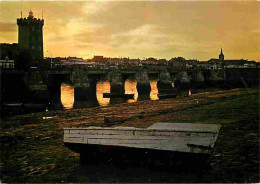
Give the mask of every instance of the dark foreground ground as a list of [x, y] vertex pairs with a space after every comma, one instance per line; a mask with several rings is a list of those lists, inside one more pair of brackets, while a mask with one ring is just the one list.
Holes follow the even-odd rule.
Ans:
[[[227, 182], [256, 183], [260, 182], [259, 161], [259, 93], [258, 89], [235, 89], [226, 91], [210, 92], [193, 95], [185, 98], [167, 99], [159, 101], [143, 101], [131, 104], [118, 104], [113, 106], [77, 109], [62, 111], [53, 111], [30, 114], [6, 118], [1, 120], [1, 164], [1, 182], [100, 182], [208, 182]], [[63, 127], [110, 126], [118, 125], [123, 126], [147, 127], [156, 122], [181, 122], [204, 123], [213, 123], [222, 125], [214, 151], [206, 167], [197, 163], [194, 166], [193, 162], [181, 168], [172, 166], [168, 167], [160, 166], [154, 166], [150, 167], [143, 165], [109, 165], [101, 164], [80, 165], [79, 160], [79, 155], [64, 147], [63, 140]]]

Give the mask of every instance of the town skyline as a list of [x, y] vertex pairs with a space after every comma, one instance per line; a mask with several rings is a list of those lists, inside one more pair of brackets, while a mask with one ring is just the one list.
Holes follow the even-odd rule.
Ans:
[[21, 18], [20, 11], [22, 3], [23, 17], [27, 17], [30, 10], [33, 10], [35, 18], [42, 18], [42, 10], [45, 23], [43, 29], [44, 57], [65, 57], [72, 56], [83, 57], [84, 59], [93, 58], [94, 55], [102, 55], [108, 57], [123, 57], [138, 58], [142, 59], [151, 57], [169, 59], [175, 57], [183, 57], [187, 59], [197, 59], [203, 61], [217, 57], [222, 46], [226, 59], [245, 59], [259, 61], [258, 44], [259, 33], [258, 24], [258, 12], [259, 2], [145, 2], [47, 2], [11, 2], [1, 1], [0, 8], [3, 13], [0, 14], [0, 37], [2, 43], [17, 43], [18, 37], [18, 27], [16, 23], [17, 18]]

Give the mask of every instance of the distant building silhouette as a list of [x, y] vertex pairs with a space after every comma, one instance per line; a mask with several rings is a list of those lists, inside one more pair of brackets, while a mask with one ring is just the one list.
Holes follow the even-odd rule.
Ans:
[[5, 60], [6, 56], [7, 57], [11, 60], [15, 60], [17, 57], [19, 53], [19, 51], [18, 44], [16, 43], [10, 44], [4, 43], [0, 43], [0, 60]]
[[44, 56], [43, 53], [43, 33], [42, 29], [44, 24], [44, 20], [42, 19], [38, 19], [34, 18], [33, 13], [31, 10], [27, 18], [18, 18], [17, 20], [17, 24], [19, 28], [18, 36], [18, 40], [19, 50], [21, 51], [25, 50], [29, 51], [30, 54], [32, 58], [32, 60], [36, 61], [38, 60], [42, 60]]

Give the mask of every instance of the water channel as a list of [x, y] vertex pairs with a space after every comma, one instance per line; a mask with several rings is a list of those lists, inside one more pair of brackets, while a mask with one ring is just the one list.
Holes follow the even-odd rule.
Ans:
[[[143, 99], [138, 98], [137, 85], [137, 81], [135, 81], [127, 79], [125, 82], [125, 94], [134, 94], [134, 99], [130, 99], [126, 100], [122, 99], [117, 99], [103, 98], [103, 93], [109, 93], [110, 91], [110, 83], [108, 82], [98, 82], [96, 88], [97, 89], [96, 94], [97, 98], [96, 100], [75, 102], [74, 99], [74, 87], [68, 84], [63, 83], [61, 86], [61, 103], [64, 109], [80, 108], [94, 106], [106, 106], [110, 104], [121, 103], [125, 102], [128, 103], [133, 103]], [[150, 96], [150, 100], [159, 100], [158, 96], [157, 81], [155, 80], [150, 82], [151, 89]]]
[[[157, 84], [157, 80], [150, 81], [151, 90], [149, 95], [138, 95], [137, 86], [137, 81], [133, 80], [127, 79], [124, 84], [125, 90], [125, 94], [134, 94], [134, 99], [112, 98], [103, 98], [103, 93], [110, 93], [110, 82], [98, 82], [96, 86], [96, 99], [83, 101], [81, 100], [75, 100], [74, 95], [74, 87], [68, 84], [64, 83], [63, 82], [60, 88], [60, 97], [57, 96], [57, 99], [45, 106], [42, 106], [40, 103], [35, 105], [33, 104], [23, 105], [28, 108], [20, 107], [5, 107], [1, 109], [0, 117], [11, 116], [20, 114], [24, 114], [32, 112], [55, 110], [65, 109], [63, 110], [72, 109], [85, 108], [90, 107], [105, 106], [112, 105], [120, 103], [134, 103], [138, 101], [147, 100], [159, 100]], [[192, 95], [190, 90], [188, 95]], [[30, 109], [26, 106], [31, 105]], [[184, 95], [188, 92], [184, 91]]]

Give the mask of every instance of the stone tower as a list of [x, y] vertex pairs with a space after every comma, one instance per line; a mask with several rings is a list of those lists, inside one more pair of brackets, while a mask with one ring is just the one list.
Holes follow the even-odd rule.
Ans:
[[221, 52], [219, 56], [219, 61], [224, 61], [224, 55], [221, 47]]
[[25, 50], [29, 51], [33, 61], [38, 61], [43, 59], [43, 31], [42, 29], [44, 24], [44, 20], [40, 19], [34, 18], [33, 13], [31, 9], [27, 18], [21, 18], [17, 19], [17, 24], [19, 28], [18, 34], [18, 38], [19, 50], [21, 51]]

